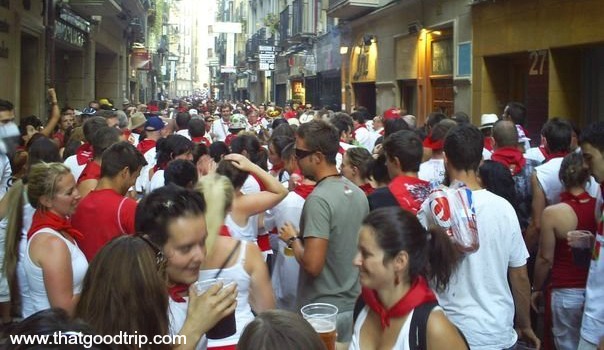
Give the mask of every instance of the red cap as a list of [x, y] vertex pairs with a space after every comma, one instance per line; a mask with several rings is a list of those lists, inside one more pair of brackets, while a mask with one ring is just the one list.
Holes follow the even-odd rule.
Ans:
[[395, 119], [400, 118], [400, 112], [395, 108], [390, 108], [383, 113], [383, 117], [385, 120], [390, 119]]

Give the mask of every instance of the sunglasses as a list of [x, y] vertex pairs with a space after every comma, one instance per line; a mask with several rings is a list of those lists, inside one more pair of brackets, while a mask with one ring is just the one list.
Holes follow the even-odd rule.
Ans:
[[316, 153], [316, 151], [312, 151], [295, 148], [295, 157], [299, 160], [300, 160], [309, 156], [315, 153]]
[[165, 264], [167, 260], [163, 252], [156, 244], [149, 240], [146, 236], [142, 234], [138, 234], [137, 236], [143, 240], [153, 251], [155, 254], [156, 265], [159, 271]]

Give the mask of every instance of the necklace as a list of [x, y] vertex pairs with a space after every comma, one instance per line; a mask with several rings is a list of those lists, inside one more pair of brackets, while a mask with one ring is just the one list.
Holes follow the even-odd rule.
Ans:
[[328, 178], [335, 177], [340, 177], [341, 175], [342, 174], [337, 173], [335, 174], [328, 175], [322, 178], [318, 181], [316, 182], [315, 187], [319, 185], [321, 182]]

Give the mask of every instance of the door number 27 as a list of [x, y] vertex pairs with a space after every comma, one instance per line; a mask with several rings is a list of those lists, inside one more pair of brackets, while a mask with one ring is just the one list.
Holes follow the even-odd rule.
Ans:
[[547, 50], [541, 50], [535, 51], [530, 52], [529, 56], [530, 60], [530, 64], [529, 75], [533, 76], [534, 75], [543, 75], [544, 67], [545, 63], [547, 59]]

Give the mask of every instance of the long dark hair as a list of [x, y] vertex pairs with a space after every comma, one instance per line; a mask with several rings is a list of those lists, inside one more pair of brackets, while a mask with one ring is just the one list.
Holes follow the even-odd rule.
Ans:
[[233, 140], [230, 145], [232, 153], [244, 154], [242, 153], [246, 151], [248, 159], [263, 169], [263, 170], [268, 171], [267, 161], [268, 159], [268, 154], [266, 150], [262, 147], [260, 141], [256, 136], [249, 135], [243, 134], [245, 135], [240, 135]]
[[[151, 246], [140, 237], [127, 235], [116, 238], [103, 247], [91, 262], [84, 280], [80, 299], [76, 309], [76, 316], [87, 322], [101, 335], [117, 335], [123, 331], [129, 334], [142, 334], [151, 337], [157, 334], [168, 334], [169, 329], [167, 284], [165, 274], [156, 264], [156, 253]], [[152, 349], [170, 349], [169, 344], [159, 345], [146, 347]], [[128, 313], [129, 317], [123, 317], [124, 312]], [[124, 266], [129, 266], [125, 271]]]
[[399, 207], [386, 207], [371, 211], [362, 223], [373, 230], [377, 244], [384, 252], [384, 262], [391, 260], [402, 251], [406, 251], [409, 257], [408, 279], [410, 283], [418, 276], [423, 276], [432, 281], [437, 290], [445, 290], [459, 260], [459, 255], [449, 237], [439, 228], [424, 229], [415, 215]]
[[515, 182], [508, 168], [501, 163], [490, 160], [485, 160], [479, 168], [479, 174], [483, 187], [495, 194], [506, 199], [517, 211], [518, 205], [518, 198], [515, 186]]

